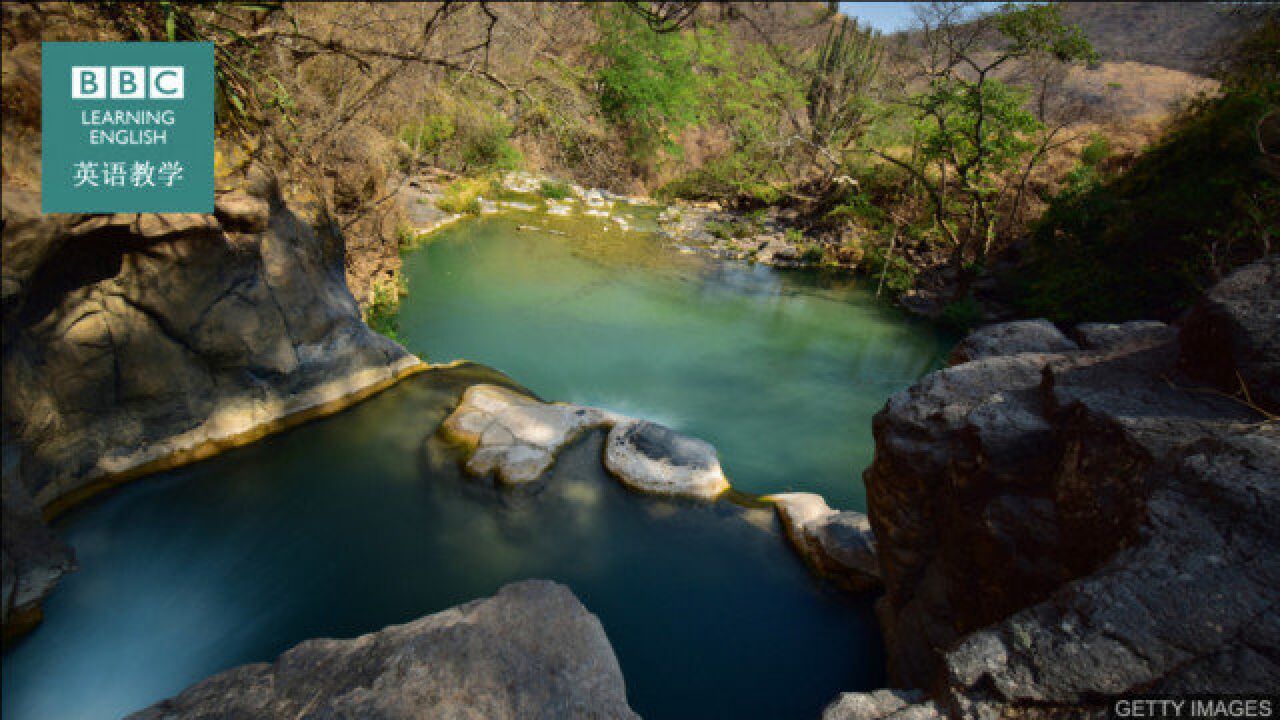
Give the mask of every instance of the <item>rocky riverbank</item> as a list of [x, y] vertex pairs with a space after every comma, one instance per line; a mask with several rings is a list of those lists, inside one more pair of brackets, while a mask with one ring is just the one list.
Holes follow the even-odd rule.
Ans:
[[40, 215], [38, 193], [6, 189], [3, 198], [3, 357], [4, 465], [3, 612], [6, 637], [30, 627], [39, 617], [38, 602], [73, 564], [69, 551], [45, 529], [42, 518], [119, 481], [196, 459], [257, 438], [292, 422], [336, 410], [414, 370], [421, 362], [395, 343], [369, 330], [345, 282], [343, 238], [320, 235], [283, 200], [272, 177], [260, 172], [246, 179], [245, 190], [218, 195], [215, 215]]
[[902, 717], [1056, 717], [1055, 712], [1103, 716], [1110, 699], [1124, 693], [1267, 692], [1280, 684], [1280, 554], [1280, 533], [1272, 519], [1280, 509], [1280, 430], [1275, 421], [1280, 328], [1280, 263], [1273, 259], [1242, 270], [1215, 288], [1179, 329], [1155, 323], [1080, 326], [1070, 339], [1043, 322], [1026, 322], [980, 329], [957, 348], [956, 363], [894, 396], [875, 420], [876, 456], [864, 478], [886, 594], [878, 605], [893, 681], [914, 691], [846, 695], [827, 709], [827, 720]]

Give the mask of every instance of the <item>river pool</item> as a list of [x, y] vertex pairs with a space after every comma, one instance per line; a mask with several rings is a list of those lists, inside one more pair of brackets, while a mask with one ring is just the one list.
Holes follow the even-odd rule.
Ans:
[[[454, 451], [431, 438], [442, 417], [470, 383], [510, 381], [483, 366], [465, 365], [420, 374], [353, 408], [204, 462], [134, 482], [66, 514], [56, 525], [76, 551], [81, 570], [67, 576], [45, 605], [45, 622], [4, 653], [2, 714], [6, 720], [113, 718], [161, 699], [212, 673], [244, 662], [267, 660], [306, 637], [350, 637], [489, 594], [510, 580], [545, 576], [565, 583], [599, 616], [621, 662], [632, 706], [646, 718], [814, 718], [837, 692], [883, 685], [883, 652], [868, 598], [852, 598], [814, 579], [782, 539], [771, 511], [732, 504], [664, 500], [629, 493], [600, 470], [598, 433], [566, 449], [546, 480], [531, 490], [507, 492], [461, 475]], [[543, 398], [589, 403], [655, 419], [716, 443], [731, 481], [744, 491], [818, 490], [843, 507], [863, 507], [859, 470], [870, 458], [869, 419], [887, 396], [939, 362], [946, 339], [880, 305], [848, 280], [710, 261], [661, 246], [655, 238], [611, 229], [560, 235], [517, 227], [556, 220], [505, 216], [463, 222], [405, 258], [411, 289], [400, 317], [402, 342], [438, 362], [461, 356], [502, 369]]]

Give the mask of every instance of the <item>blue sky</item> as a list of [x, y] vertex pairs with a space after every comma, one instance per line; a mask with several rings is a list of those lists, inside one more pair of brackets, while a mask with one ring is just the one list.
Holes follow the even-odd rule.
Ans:
[[[917, 4], [912, 2], [839, 2], [842, 13], [855, 17], [861, 22], [868, 23], [885, 33], [889, 33], [908, 28], [915, 20], [913, 6]], [[998, 6], [999, 2], [980, 2], [974, 4], [984, 10]]]

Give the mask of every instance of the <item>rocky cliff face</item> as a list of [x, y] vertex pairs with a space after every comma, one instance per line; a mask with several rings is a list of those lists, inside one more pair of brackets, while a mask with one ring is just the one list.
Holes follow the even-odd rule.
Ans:
[[4, 192], [3, 258], [4, 612], [7, 634], [12, 617], [31, 617], [36, 602], [71, 562], [66, 549], [46, 541], [37, 510], [54, 511], [105, 483], [176, 460], [193, 459], [262, 432], [278, 422], [378, 385], [418, 364], [403, 348], [367, 329], [344, 280], [342, 241], [322, 237], [286, 207], [270, 178], [260, 174], [245, 183], [249, 191], [220, 195], [216, 215], [40, 215], [38, 194], [17, 190]]
[[[1181, 331], [1155, 323], [1080, 326], [1074, 341], [1035, 322], [982, 329], [963, 344], [957, 363], [893, 397], [875, 420], [876, 458], [864, 477], [886, 593], [879, 606], [893, 679], [901, 686], [925, 689], [930, 696], [908, 707], [920, 717], [1047, 716], [1055, 708], [1100, 709], [1116, 694], [1128, 692], [1263, 692], [1280, 685], [1280, 531], [1280, 429], [1262, 404], [1276, 397], [1276, 338], [1280, 336], [1280, 263], [1273, 260], [1244, 269], [1214, 290]], [[905, 697], [845, 696], [828, 710], [829, 718], [880, 717], [904, 711]]]
[[584, 608], [566, 587], [546, 580], [531, 580], [505, 586], [493, 597], [472, 602], [398, 626], [350, 640], [311, 639], [287, 651], [274, 662], [247, 665], [216, 675], [159, 704], [130, 716], [130, 720], [177, 720], [220, 717], [293, 719], [301, 717], [382, 718], [388, 720], [440, 718], [532, 719], [589, 718], [617, 720], [638, 718], [628, 707], [620, 668], [598, 619]]

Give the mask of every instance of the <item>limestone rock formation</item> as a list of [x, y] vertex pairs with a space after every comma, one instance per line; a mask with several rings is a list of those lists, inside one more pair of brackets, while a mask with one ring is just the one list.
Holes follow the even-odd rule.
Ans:
[[[878, 607], [887, 645], [891, 678], [903, 686], [930, 689], [931, 698], [950, 717], [1036, 716], [1037, 708], [1066, 707], [1080, 713], [1101, 712], [1110, 698], [1125, 692], [1262, 692], [1280, 686], [1280, 529], [1273, 520], [1280, 509], [1280, 427], [1237, 397], [1206, 391], [1178, 367], [1205, 367], [1188, 361], [1188, 348], [1200, 347], [1190, 321], [1179, 339], [1165, 329], [1139, 323], [1081, 331], [1085, 349], [986, 356], [933, 373], [891, 399], [875, 419], [876, 457], [864, 476], [886, 592]], [[1207, 303], [1230, 311], [1230, 361], [1265, 392], [1271, 343], [1280, 335], [1280, 316], [1273, 312], [1276, 285], [1261, 291], [1254, 268], [1214, 289]]]
[[704, 441], [679, 434], [662, 425], [640, 420], [626, 420], [614, 424], [605, 443], [604, 462], [607, 469], [627, 486], [645, 492], [668, 495], [679, 495], [710, 499], [714, 498], [729, 488], [714, 447]]
[[557, 452], [587, 429], [606, 426], [612, 422], [611, 416], [603, 411], [573, 405], [545, 403], [509, 389], [493, 385], [475, 385], [465, 392], [458, 407], [442, 424], [441, 431], [445, 437], [464, 446], [471, 452], [465, 468], [473, 475], [486, 476], [492, 473], [504, 484], [519, 485], [536, 481], [551, 465]]
[[530, 580], [505, 586], [493, 597], [474, 601], [407, 623], [349, 640], [311, 639], [291, 648], [273, 662], [241, 666], [213, 676], [169, 699], [129, 716], [131, 720], [190, 720], [228, 717], [289, 720], [302, 717], [365, 718], [408, 720], [447, 718], [525, 719], [596, 718], [603, 720], [638, 718], [627, 704], [622, 673], [600, 623], [564, 586], [545, 580]]
[[880, 573], [874, 537], [868, 520], [864, 514], [853, 511], [838, 511], [829, 507], [821, 496], [813, 493], [785, 493], [770, 496], [789, 540], [810, 566], [823, 576], [852, 591], [859, 592], [874, 590], [880, 587]]
[[445, 438], [462, 446], [468, 454], [466, 470], [477, 477], [495, 475], [502, 484], [521, 485], [538, 480], [551, 465], [557, 453], [589, 429], [610, 428], [602, 461], [607, 469], [628, 487], [645, 492], [712, 499], [728, 488], [714, 448], [701, 440], [684, 436], [663, 426], [588, 407], [561, 403], [546, 403], [509, 389], [483, 384], [468, 388], [454, 412], [443, 422], [440, 432]]
[[[41, 215], [37, 193], [6, 189], [3, 196], [3, 267], [0, 284], [3, 318], [3, 417], [6, 463], [13, 462], [14, 492], [5, 492], [6, 519], [11, 513], [8, 498], [26, 494], [39, 510], [57, 509], [104, 481], [181, 457], [195, 457], [252, 435], [293, 414], [312, 410], [390, 380], [420, 363], [413, 355], [368, 328], [344, 282], [342, 238], [321, 237], [285, 206], [268, 177], [261, 175], [246, 183], [248, 191], [218, 198], [215, 215]], [[55, 575], [68, 564], [54, 561], [41, 568], [13, 559], [18, 547], [6, 530], [4, 587], [50, 587], [49, 581], [31, 582], [24, 574]]]

